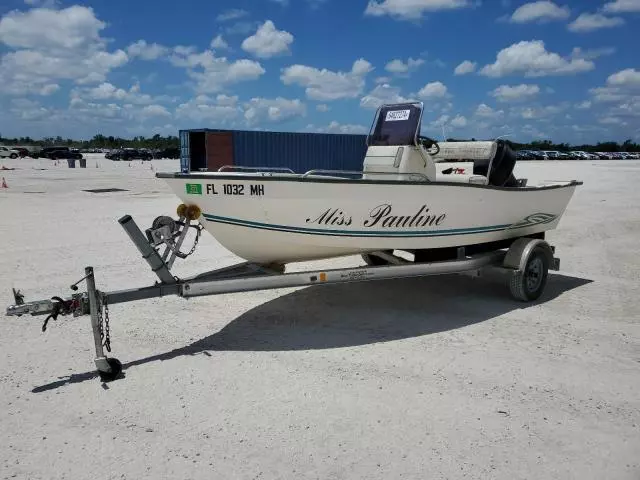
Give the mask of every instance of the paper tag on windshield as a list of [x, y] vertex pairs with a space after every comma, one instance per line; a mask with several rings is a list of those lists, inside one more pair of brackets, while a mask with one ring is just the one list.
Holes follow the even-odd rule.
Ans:
[[408, 120], [410, 115], [410, 110], [399, 110], [395, 111], [388, 111], [386, 117], [385, 121], [401, 121]]

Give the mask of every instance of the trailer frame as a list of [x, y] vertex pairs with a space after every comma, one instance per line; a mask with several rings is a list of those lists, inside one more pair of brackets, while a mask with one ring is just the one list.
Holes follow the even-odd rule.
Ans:
[[[509, 287], [512, 297], [520, 301], [532, 301], [541, 297], [547, 282], [548, 270], [560, 270], [560, 260], [554, 256], [556, 250], [541, 238], [522, 237], [484, 248], [456, 247], [455, 258], [440, 261], [413, 262], [387, 251], [369, 252], [363, 255], [366, 265], [347, 268], [330, 269], [285, 273], [285, 265], [261, 265], [245, 262], [213, 270], [181, 280], [170, 272], [175, 258], [186, 258], [194, 251], [202, 228], [196, 221], [201, 215], [196, 206], [179, 205], [177, 221], [167, 217], [157, 217], [144, 235], [130, 215], [123, 216], [118, 221], [158, 279], [154, 285], [126, 290], [102, 291], [97, 288], [94, 267], [86, 266], [84, 277], [69, 287], [76, 292], [80, 283], [85, 280], [87, 291], [65, 298], [57, 297], [29, 302], [24, 302], [24, 295], [18, 290], [13, 290], [15, 304], [7, 307], [6, 314], [10, 316], [30, 315], [35, 316], [48, 315], [41, 329], [46, 330], [48, 321], [61, 315], [90, 316], [95, 350], [94, 362], [101, 380], [106, 383], [119, 377], [123, 366], [117, 358], [106, 356], [111, 350], [108, 307], [112, 305], [172, 295], [188, 298], [212, 295], [262, 290], [449, 274], [467, 274], [479, 276], [484, 268], [498, 268], [510, 271]], [[190, 227], [198, 230], [194, 246], [189, 253], [181, 253], [180, 248]], [[157, 250], [162, 246], [166, 247], [162, 255]]]

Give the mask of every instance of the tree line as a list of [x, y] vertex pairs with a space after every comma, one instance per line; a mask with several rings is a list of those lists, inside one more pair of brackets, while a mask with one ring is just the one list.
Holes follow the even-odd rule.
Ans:
[[0, 134], [0, 144], [20, 146], [35, 146], [39, 147], [54, 146], [67, 146], [71, 148], [86, 149], [144, 148], [154, 150], [161, 150], [171, 148], [179, 148], [180, 145], [178, 136], [163, 136], [156, 134], [151, 137], [137, 136], [129, 139], [120, 137], [108, 136], [98, 134], [89, 140], [75, 140], [69, 138], [65, 139], [60, 136], [54, 137], [47, 137], [40, 139], [35, 139], [28, 137], [4, 138]]
[[[99, 134], [88, 140], [74, 140], [69, 138], [65, 139], [59, 136], [40, 139], [34, 139], [30, 137], [4, 138], [0, 135], [0, 144], [25, 146], [29, 145], [42, 147], [49, 146], [67, 146], [72, 148], [89, 149], [95, 148], [106, 149], [129, 148], [165, 149], [170, 148], [179, 148], [180, 142], [178, 136], [163, 136], [156, 134], [151, 137], [137, 136], [130, 139]], [[600, 152], [640, 152], [640, 144], [636, 143], [629, 139], [621, 143], [611, 141], [594, 144], [572, 145], [565, 143], [555, 143], [550, 140], [537, 140], [530, 143], [520, 143], [504, 139], [513, 150], [547, 150], [564, 152], [573, 151]], [[462, 141], [462, 140], [449, 138], [448, 141]], [[471, 141], [476, 141], [472, 137]]]

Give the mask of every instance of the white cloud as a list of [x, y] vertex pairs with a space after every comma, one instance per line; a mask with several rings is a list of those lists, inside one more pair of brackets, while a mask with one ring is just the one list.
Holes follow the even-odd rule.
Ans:
[[598, 120], [600, 124], [611, 125], [627, 125], [627, 123], [618, 117], [608, 116], [607, 117], [603, 117]]
[[625, 13], [640, 12], [640, 0], [615, 0], [615, 1], [604, 4], [603, 10], [610, 13]]
[[438, 118], [430, 123], [429, 126], [432, 128], [439, 128], [444, 126], [448, 124], [450, 119], [450, 116], [445, 114], [446, 115], [442, 115]]
[[185, 118], [195, 122], [214, 122], [219, 125], [228, 127], [234, 125], [234, 121], [240, 118], [243, 111], [241, 107], [237, 105], [238, 97], [220, 94], [214, 99], [206, 95], [199, 95], [180, 105], [176, 108], [176, 117], [181, 118]]
[[336, 121], [332, 121], [329, 125], [325, 126], [317, 126], [313, 124], [310, 124], [305, 127], [305, 130], [320, 133], [326, 133], [349, 134], [364, 134], [368, 132], [368, 130], [366, 126], [355, 124], [341, 124]]
[[584, 101], [576, 105], [576, 108], [579, 109], [583, 110], [590, 109], [592, 105], [592, 102], [587, 100], [588, 101]]
[[611, 75], [607, 78], [607, 84], [611, 86], [620, 87], [627, 87], [640, 88], [640, 71], [630, 68], [618, 72]]
[[583, 13], [567, 26], [568, 30], [580, 33], [593, 31], [606, 28], [611, 28], [623, 25], [625, 23], [623, 19], [619, 17], [607, 17], [599, 13], [589, 14], [591, 13]]
[[466, 60], [461, 63], [455, 68], [454, 73], [456, 75], [463, 75], [467, 74], [472, 73], [476, 70], [477, 66], [477, 63]]
[[218, 94], [216, 97], [216, 102], [218, 105], [227, 106], [234, 106], [237, 104], [239, 96], [235, 95], [230, 96], [223, 94]]
[[465, 117], [461, 115], [457, 115], [456, 117], [451, 120], [450, 125], [457, 128], [463, 128], [468, 125], [466, 124], [468, 123], [466, 118]]
[[213, 49], [223, 50], [224, 49], [228, 49], [229, 47], [228, 43], [223, 39], [222, 35], [219, 34], [211, 41], [210, 46]]
[[230, 9], [223, 12], [216, 17], [217, 22], [224, 22], [238, 19], [243, 17], [248, 16], [248, 12], [244, 10], [240, 9]]
[[324, 104], [319, 104], [316, 106], [316, 110], [320, 112], [326, 112], [330, 110], [330, 108], [328, 105]]
[[545, 138], [549, 136], [544, 132], [540, 130], [536, 127], [530, 124], [527, 124], [522, 127], [521, 132], [533, 138]]
[[272, 20], [268, 20], [258, 28], [255, 34], [245, 39], [241, 45], [242, 49], [260, 58], [268, 58], [279, 55], [290, 53], [290, 46], [293, 42], [294, 38], [290, 33], [282, 30], [277, 30]]
[[53, 8], [57, 6], [59, 2], [57, 1], [59, 0], [24, 0], [24, 3], [31, 6], [38, 7], [49, 8]]
[[41, 96], [47, 96], [52, 94], [59, 90], [60, 86], [57, 84], [47, 84], [42, 87], [39, 92]]
[[640, 119], [640, 72], [634, 69], [628, 68], [612, 74], [607, 78], [606, 86], [594, 88], [590, 90], [593, 101], [606, 106], [605, 111], [599, 111], [601, 123], [605, 124], [621, 126], [633, 125], [637, 126]]
[[367, 128], [361, 125], [353, 124], [341, 124], [336, 121], [332, 121], [326, 129], [327, 133], [357, 134], [367, 133]]
[[516, 43], [500, 51], [494, 63], [484, 66], [479, 73], [489, 77], [499, 77], [520, 73], [527, 77], [538, 77], [556, 75], [570, 75], [595, 69], [594, 62], [588, 60], [575, 58], [571, 59], [563, 58], [559, 54], [547, 51], [544, 42], [540, 40], [533, 40]]
[[516, 86], [501, 85], [492, 91], [491, 95], [495, 97], [498, 101], [505, 102], [525, 100], [535, 97], [540, 91], [539, 85], [525, 84], [521, 84]]
[[196, 90], [200, 93], [210, 93], [217, 92], [229, 85], [245, 81], [258, 80], [266, 71], [257, 61], [242, 59], [231, 62], [225, 57], [216, 57], [210, 49], [200, 53], [185, 53], [191, 50], [182, 50], [179, 54], [175, 48], [174, 53], [170, 58], [171, 63], [175, 66], [186, 68], [188, 76], [196, 82]]
[[394, 17], [404, 20], [416, 20], [421, 18], [424, 13], [456, 9], [472, 6], [472, 2], [468, 0], [370, 0], [365, 11], [365, 15], [378, 16], [388, 15]]
[[148, 117], [170, 117], [171, 115], [169, 111], [165, 107], [161, 105], [153, 104], [154, 105], [149, 105], [142, 108], [141, 112], [143, 116]]
[[144, 60], [154, 60], [163, 56], [169, 52], [168, 48], [156, 43], [149, 44], [144, 40], [138, 40], [138, 41], [128, 46], [126, 50], [130, 58], [138, 57]]
[[551, 118], [566, 110], [570, 106], [567, 102], [555, 105], [543, 106], [535, 106], [520, 108], [516, 108], [512, 109], [511, 114], [529, 120], [536, 120], [548, 118]]
[[423, 99], [444, 98], [448, 96], [448, 90], [446, 86], [441, 82], [437, 81], [428, 83], [418, 92], [418, 98]]
[[503, 110], [496, 110], [487, 105], [483, 103], [478, 106], [474, 114], [476, 116], [481, 118], [490, 119], [496, 119], [500, 118], [505, 115]]
[[10, 12], [0, 19], [0, 41], [13, 48], [36, 49], [43, 47], [51, 49], [65, 49], [69, 50], [82, 48], [88, 42], [103, 43], [99, 33], [107, 25], [96, 18], [92, 9], [80, 6], [72, 6], [62, 10], [34, 9], [25, 12], [15, 11]]
[[409, 58], [405, 64], [401, 59], [395, 59], [391, 61], [385, 66], [385, 70], [391, 73], [396, 74], [407, 74], [418, 69], [421, 65], [425, 64], [423, 59], [417, 59]]
[[346, 98], [354, 98], [360, 95], [365, 84], [364, 78], [373, 68], [369, 62], [363, 59], [357, 59], [353, 65], [350, 72], [336, 72], [325, 69], [320, 70], [316, 68], [298, 64], [287, 67], [283, 70], [280, 78], [285, 85], [296, 84], [306, 88], [306, 94], [308, 98], [321, 101], [331, 101]]
[[410, 100], [402, 96], [398, 87], [394, 87], [388, 84], [381, 84], [383, 85], [378, 85], [368, 94], [361, 99], [360, 104], [362, 108], [376, 109], [383, 104], [400, 103], [409, 102]]
[[593, 88], [589, 90], [595, 102], [606, 102], [623, 104], [636, 103], [640, 104], [640, 72], [634, 69], [628, 68], [610, 75], [607, 79], [606, 86]]
[[525, 4], [516, 9], [510, 18], [511, 23], [523, 23], [536, 22], [541, 23], [556, 20], [562, 20], [568, 18], [570, 14], [570, 9], [565, 6], [561, 7], [551, 1], [546, 0], [542, 0]]
[[107, 51], [107, 42], [99, 33], [106, 27], [105, 23], [96, 18], [92, 9], [80, 6], [73, 6], [59, 10], [39, 8], [23, 12], [15, 10], [8, 13], [0, 19], [0, 44], [4, 44], [11, 50], [0, 57], [0, 92], [10, 94], [36, 93], [50, 90], [46, 85], [58, 84], [60, 80], [69, 80], [78, 84], [104, 81], [110, 71], [125, 64], [129, 58], [123, 50]]
[[575, 47], [572, 51], [571, 58], [590, 60], [593, 60], [605, 56], [611, 55], [616, 52], [616, 48], [612, 47], [606, 47], [598, 48], [594, 49], [584, 50], [579, 47]]
[[279, 97], [273, 99], [269, 99], [256, 97], [251, 99], [245, 106], [244, 116], [248, 124], [254, 124], [265, 120], [276, 123], [281, 122], [297, 117], [304, 117], [306, 114], [306, 106], [298, 99], [291, 100]]
[[71, 103], [89, 103], [95, 101], [108, 101], [132, 104], [135, 105], [147, 105], [163, 101], [165, 97], [157, 97], [155, 98], [148, 94], [142, 93], [140, 87], [140, 83], [135, 83], [127, 90], [118, 87], [108, 82], [104, 82], [94, 87], [84, 88], [75, 88], [70, 92]]

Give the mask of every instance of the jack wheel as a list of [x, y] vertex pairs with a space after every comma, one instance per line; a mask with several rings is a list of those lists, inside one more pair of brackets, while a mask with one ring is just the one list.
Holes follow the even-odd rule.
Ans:
[[549, 261], [545, 251], [540, 247], [536, 247], [530, 254], [525, 266], [524, 271], [516, 271], [512, 273], [510, 281], [510, 290], [511, 294], [516, 300], [525, 301], [533, 301], [538, 299], [543, 292], [547, 282], [548, 277]]
[[100, 378], [102, 382], [110, 382], [114, 380], [121, 374], [122, 370], [122, 364], [118, 359], [114, 358], [107, 358], [107, 362], [111, 368], [111, 372], [98, 371]]

